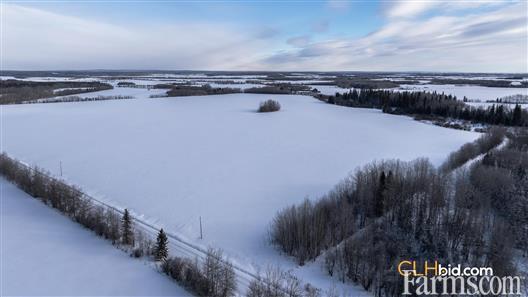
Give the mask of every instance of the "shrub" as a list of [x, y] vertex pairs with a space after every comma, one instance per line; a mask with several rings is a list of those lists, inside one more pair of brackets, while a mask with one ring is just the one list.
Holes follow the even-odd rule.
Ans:
[[280, 103], [277, 101], [270, 99], [267, 100], [262, 102], [261, 102], [259, 107], [258, 112], [272, 112], [279, 111], [281, 107]]

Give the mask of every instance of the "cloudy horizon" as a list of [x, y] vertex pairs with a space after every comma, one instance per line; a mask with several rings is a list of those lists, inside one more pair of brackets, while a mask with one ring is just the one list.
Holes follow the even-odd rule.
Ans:
[[281, 71], [374, 71], [487, 72], [528, 73], [527, 1], [409, 1], [353, 2], [332, 0], [307, 2], [289, 1], [280, 2], [272, 1], [239, 2], [235, 1], [183, 1], [135, 2], [115, 1], [107, 3], [96, 1], [68, 2], [39, 2], [3, 1], [1, 5], [1, 62], [3, 70], [74, 70], [97, 69], [144, 70]]

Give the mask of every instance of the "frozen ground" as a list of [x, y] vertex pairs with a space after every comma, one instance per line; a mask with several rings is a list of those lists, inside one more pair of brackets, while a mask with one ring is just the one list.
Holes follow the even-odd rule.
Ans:
[[346, 93], [353, 89], [354, 88], [347, 89], [332, 85], [310, 85], [311, 89], [315, 88], [322, 94], [326, 95], [330, 95], [335, 96], [336, 93], [342, 93], [340, 94]]
[[485, 101], [488, 100], [494, 100], [506, 96], [520, 94], [528, 95], [528, 88], [509, 88], [489, 87], [466, 85], [439, 85], [426, 84], [422, 85], [401, 85], [399, 89], [414, 91], [412, 90], [426, 91], [449, 94], [456, 96], [461, 101], [465, 95], [468, 99]]
[[[319, 262], [299, 269], [287, 258], [279, 255], [266, 241], [269, 224], [279, 209], [309, 198], [315, 199], [330, 189], [356, 167], [376, 159], [397, 158], [408, 160], [424, 156], [439, 164], [452, 151], [477, 138], [479, 134], [423, 124], [408, 117], [383, 114], [378, 110], [349, 108], [326, 104], [307, 96], [243, 94], [228, 95], [68, 103], [1, 106], [4, 148], [9, 154], [29, 163], [39, 165], [58, 175], [61, 161], [65, 178], [92, 194], [118, 206], [131, 208], [134, 213], [197, 244], [221, 247], [238, 263], [253, 269], [272, 263], [295, 270], [298, 275], [317, 286], [328, 287], [334, 282], [323, 274]], [[269, 98], [277, 99], [283, 107], [280, 112], [263, 114], [256, 113], [259, 102]], [[204, 240], [199, 239], [199, 216], [203, 220]]]
[[132, 259], [124, 253], [116, 249], [109, 243], [71, 221], [59, 213], [27, 195], [0, 177], [1, 201], [0, 209], [2, 242], [0, 253], [1, 257], [1, 277], [0, 296], [27, 296], [31, 295], [46, 296], [173, 296], [192, 296], [150, 266], [139, 260]]

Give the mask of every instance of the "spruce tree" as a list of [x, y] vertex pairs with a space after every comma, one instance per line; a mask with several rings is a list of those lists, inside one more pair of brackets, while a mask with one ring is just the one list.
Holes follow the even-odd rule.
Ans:
[[129, 213], [128, 209], [125, 209], [122, 219], [122, 243], [126, 245], [132, 245], [134, 241], [132, 228], [132, 224], [131, 217]]
[[155, 249], [155, 258], [157, 261], [161, 261], [166, 259], [168, 255], [168, 239], [163, 229], [160, 229], [159, 233], [158, 234]]

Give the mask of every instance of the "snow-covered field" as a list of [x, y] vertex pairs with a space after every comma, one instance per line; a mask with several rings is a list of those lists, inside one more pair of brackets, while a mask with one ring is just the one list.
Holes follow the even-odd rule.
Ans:
[[311, 89], [315, 88], [322, 94], [326, 95], [330, 95], [335, 96], [336, 93], [346, 93], [353, 89], [352, 88], [350, 89], [342, 88], [337, 86], [331, 85], [310, 85]]
[[61, 214], [27, 195], [13, 185], [0, 178], [1, 202], [0, 208], [2, 243], [0, 252], [2, 261], [0, 266], [1, 276], [0, 296], [26, 296], [30, 295], [49, 296], [119, 296], [192, 296], [166, 277], [157, 272], [154, 268], [140, 260], [135, 260], [115, 248], [108, 242], [102, 239], [68, 219]]
[[[376, 159], [397, 158], [408, 160], [424, 156], [439, 164], [452, 151], [479, 136], [475, 133], [443, 128], [418, 122], [408, 117], [383, 114], [378, 110], [349, 108], [326, 104], [307, 96], [242, 94], [209, 96], [47, 104], [37, 104], [2, 106], [2, 127], [4, 150], [23, 161], [40, 166], [58, 175], [61, 162], [64, 177], [93, 195], [119, 206], [131, 208], [134, 213], [199, 245], [221, 247], [236, 262], [253, 270], [273, 262], [294, 271], [305, 280], [323, 287], [330, 287], [334, 282], [324, 275], [318, 263], [299, 268], [267, 243], [268, 226], [278, 210], [307, 198], [316, 199], [330, 189], [356, 167]], [[269, 98], [277, 99], [283, 107], [279, 112], [263, 114], [256, 113], [259, 102]], [[203, 220], [204, 240], [199, 239], [199, 216]]]
[[439, 85], [426, 84], [422, 85], [402, 85], [397, 89], [411, 91], [424, 91], [442, 93], [454, 95], [457, 99], [461, 100], [465, 97], [472, 100], [482, 100], [480, 101], [493, 100], [506, 96], [519, 94], [528, 95], [528, 88], [510, 88], [488, 87], [469, 85]]

